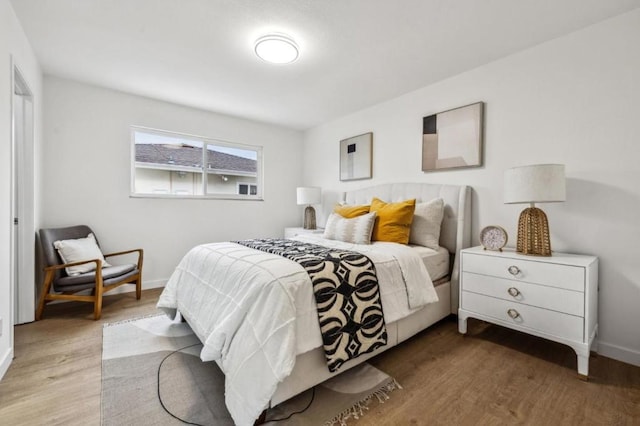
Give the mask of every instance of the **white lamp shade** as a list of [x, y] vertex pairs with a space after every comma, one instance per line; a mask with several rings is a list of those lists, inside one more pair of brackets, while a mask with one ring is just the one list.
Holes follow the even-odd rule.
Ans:
[[504, 176], [504, 203], [508, 204], [517, 203], [531, 203], [560, 202], [566, 200], [566, 190], [565, 169], [564, 165], [558, 164], [539, 164], [512, 168], [505, 171]]
[[317, 187], [297, 187], [297, 204], [300, 205], [321, 204], [321, 188]]

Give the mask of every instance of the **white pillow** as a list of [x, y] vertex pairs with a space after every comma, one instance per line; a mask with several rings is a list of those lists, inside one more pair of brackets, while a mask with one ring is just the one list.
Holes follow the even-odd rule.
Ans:
[[371, 235], [375, 221], [376, 215], [375, 211], [353, 218], [345, 218], [336, 213], [332, 213], [329, 217], [325, 226], [324, 237], [328, 239], [337, 240], [350, 243], [359, 244], [370, 244], [371, 240]]
[[417, 203], [415, 207], [414, 215], [410, 233], [409, 243], [424, 246], [436, 250], [439, 248], [440, 231], [444, 213], [444, 202], [442, 198], [437, 198], [425, 203]]
[[[93, 234], [90, 232], [86, 238], [63, 240], [54, 241], [54, 246], [57, 250], [61, 258], [64, 263], [72, 263], [81, 261], [98, 259], [102, 260], [102, 266], [107, 267], [112, 266], [106, 262]], [[96, 269], [96, 265], [93, 261], [85, 264], [64, 268], [69, 276], [76, 276]]]

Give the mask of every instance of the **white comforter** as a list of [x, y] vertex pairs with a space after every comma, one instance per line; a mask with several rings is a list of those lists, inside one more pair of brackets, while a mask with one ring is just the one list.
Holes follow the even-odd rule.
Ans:
[[[165, 287], [157, 306], [173, 318], [177, 310], [187, 318], [194, 332], [204, 344], [200, 357], [204, 361], [215, 360], [225, 374], [225, 395], [227, 407], [237, 425], [251, 425], [266, 407], [278, 384], [292, 372], [296, 355], [322, 345], [311, 282], [307, 273], [299, 264], [279, 256], [254, 250], [237, 244], [227, 242], [201, 245], [194, 248], [183, 258]], [[297, 237], [303, 241], [362, 252], [370, 258], [376, 266], [385, 320], [388, 324], [409, 314], [425, 304], [437, 301], [437, 295], [422, 261], [409, 247], [391, 243], [375, 243], [371, 245], [356, 245], [321, 239], [316, 236]]]

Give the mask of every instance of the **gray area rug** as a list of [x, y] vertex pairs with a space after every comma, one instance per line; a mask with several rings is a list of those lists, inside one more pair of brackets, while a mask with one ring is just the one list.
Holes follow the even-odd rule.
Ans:
[[[194, 424], [211, 426], [234, 425], [224, 403], [224, 376], [215, 362], [202, 362], [198, 356], [202, 346], [186, 323], [172, 322], [164, 314], [106, 325], [103, 330], [101, 417], [103, 426], [144, 425], [183, 425], [183, 421]], [[342, 424], [350, 418], [357, 418], [364, 414], [370, 401], [374, 399], [384, 403], [391, 391], [400, 387], [395, 380], [379, 370], [365, 363], [315, 387], [315, 394], [310, 390], [268, 411], [267, 424], [280, 425], [321, 425]], [[289, 420], [272, 423], [270, 419], [280, 419], [305, 408], [313, 398], [313, 402], [303, 413], [292, 416]], [[172, 417], [166, 410], [172, 413], [176, 418]]]

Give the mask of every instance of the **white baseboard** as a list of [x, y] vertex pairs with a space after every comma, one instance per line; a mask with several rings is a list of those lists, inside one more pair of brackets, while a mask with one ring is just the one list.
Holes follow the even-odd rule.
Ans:
[[605, 342], [599, 341], [597, 348], [597, 354], [620, 361], [631, 365], [640, 366], [640, 352], [627, 348]]
[[[169, 279], [161, 279], [163, 280], [143, 281], [142, 286], [142, 290], [145, 290], [159, 288], [163, 288], [166, 284]], [[124, 285], [106, 293], [104, 293], [104, 296], [107, 297], [111, 295], [133, 292], [135, 291], [135, 285]]]
[[8, 348], [4, 355], [0, 361], [0, 379], [1, 381], [7, 371], [13, 359], [13, 348]]
[[[104, 293], [104, 297], [108, 297], [112, 295], [134, 292], [136, 287], [133, 285], [126, 284], [108, 292]], [[142, 290], [145, 290], [157, 288], [163, 288], [168, 280], [169, 279], [161, 279], [163, 280], [143, 281], [142, 286]], [[61, 303], [67, 303], [70, 301], [64, 300], [55, 300], [48, 303], [50, 305]], [[91, 289], [76, 293], [79, 295], [88, 295], [91, 293]]]

